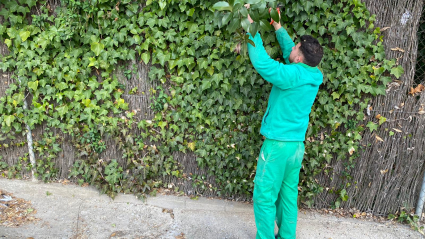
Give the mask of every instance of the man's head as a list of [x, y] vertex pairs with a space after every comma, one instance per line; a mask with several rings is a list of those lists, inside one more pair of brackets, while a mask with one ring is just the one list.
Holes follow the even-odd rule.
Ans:
[[305, 35], [301, 37], [301, 42], [296, 45], [292, 48], [292, 51], [289, 57], [289, 61], [292, 63], [297, 63], [301, 62], [310, 66], [315, 67], [319, 64], [323, 56], [323, 49], [321, 45], [319, 44], [318, 40], [313, 37], [309, 35]]

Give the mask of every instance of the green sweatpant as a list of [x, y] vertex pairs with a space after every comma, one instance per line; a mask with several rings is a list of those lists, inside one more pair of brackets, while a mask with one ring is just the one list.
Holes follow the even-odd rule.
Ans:
[[303, 142], [289, 142], [266, 139], [263, 144], [259, 156], [254, 184], [254, 196], [253, 194], [255, 220], [257, 228], [256, 239], [274, 239], [275, 218], [279, 228], [278, 239], [295, 239], [297, 218], [298, 210], [297, 205], [299, 174], [304, 153], [304, 146]]

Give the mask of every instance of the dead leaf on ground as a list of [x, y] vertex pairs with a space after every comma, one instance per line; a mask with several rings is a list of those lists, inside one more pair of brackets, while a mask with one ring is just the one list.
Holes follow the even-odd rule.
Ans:
[[415, 88], [411, 87], [409, 94], [414, 95], [418, 93], [421, 93], [425, 88], [422, 84], [420, 84]]
[[392, 129], [395, 131], [401, 133], [403, 131], [395, 128], [394, 128]]
[[169, 213], [172, 219], [174, 219], [174, 216], [173, 209], [165, 209], [165, 208], [161, 211], [164, 213]]
[[379, 30], [382, 32], [385, 31], [391, 28], [392, 27], [385, 27]]
[[60, 183], [63, 185], [67, 185], [71, 182], [70, 181], [66, 179], [61, 179], [63, 180], [59, 180], [59, 184]]
[[0, 202], [0, 226], [11, 227], [18, 227], [27, 223], [38, 221], [39, 219], [35, 218], [34, 215], [37, 211], [32, 207], [31, 202], [26, 200], [14, 197], [13, 194], [7, 192], [3, 190], [0, 190], [0, 199], [8, 199]]
[[179, 235], [174, 237], [176, 238], [174, 239], [185, 239], [186, 238], [184, 233], [183, 232]]
[[377, 141], [385, 142], [384, 141], [381, 137], [380, 137], [376, 135], [377, 136], [375, 136]]
[[377, 116], [376, 114], [376, 119], [380, 119], [381, 117], [381, 115], [379, 113]]

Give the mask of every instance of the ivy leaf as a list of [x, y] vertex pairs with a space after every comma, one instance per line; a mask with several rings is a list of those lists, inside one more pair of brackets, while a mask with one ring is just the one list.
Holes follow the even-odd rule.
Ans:
[[6, 124], [6, 125], [10, 127], [15, 118], [15, 116], [13, 115], [5, 115], [4, 117], [4, 121]]
[[22, 103], [25, 97], [23, 93], [16, 93], [15, 95], [14, 93], [13, 100], [14, 98], [13, 103], [15, 107], [20, 103]]
[[89, 63], [88, 67], [95, 66], [97, 68], [98, 63], [96, 58], [94, 57], [90, 57], [89, 60], [90, 63]]
[[187, 15], [191, 17], [192, 17], [195, 11], [195, 8], [191, 8], [191, 9], [187, 11]]
[[148, 64], [150, 60], [150, 53], [148, 52], [144, 52], [141, 56], [141, 58], [145, 64]]
[[375, 123], [371, 121], [365, 126], [368, 127], [370, 130], [370, 132], [373, 132], [373, 130], [377, 130], [378, 129], [378, 125]]
[[45, 38], [41, 37], [38, 37], [36, 41], [38, 45], [39, 45], [41, 46], [44, 51], [46, 47], [49, 42], [49, 40]]
[[331, 94], [334, 100], [337, 99], [341, 98], [340, 97], [340, 94], [336, 93], [338, 92], [334, 92]]
[[395, 67], [391, 69], [391, 74], [393, 74], [398, 80], [403, 73], [404, 75], [404, 70], [402, 66], [397, 66], [399, 67]]
[[160, 126], [163, 131], [165, 126], [166, 127], [167, 126], [167, 122], [165, 121], [160, 121], [158, 124], [159, 128]]
[[64, 106], [58, 107], [57, 106], [56, 110], [59, 114], [59, 115], [62, 119], [63, 117], [68, 111], [68, 106], [66, 105], [62, 105]]
[[167, 3], [163, 0], [159, 0], [159, 5], [162, 11], [164, 8], [165, 8]]
[[25, 42], [30, 35], [30, 32], [28, 31], [21, 31], [19, 34], [23, 42]]
[[68, 97], [69, 100], [73, 100], [72, 99], [75, 93], [73, 92], [75, 91], [66, 91], [65, 90], [64, 95]]
[[92, 78], [87, 85], [92, 89], [93, 89], [93, 90], [98, 88], [100, 84], [95, 78]]
[[12, 44], [12, 41], [9, 39], [5, 39], [5, 41], [4, 41], [6, 45], [10, 48]]
[[323, 25], [319, 27], [318, 30], [321, 36], [323, 36], [325, 33], [327, 29], [326, 29]]
[[202, 82], [202, 88], [201, 86], [202, 90], [203, 91], [210, 88], [211, 86], [211, 81], [205, 80], [205, 78]]
[[212, 8], [215, 10], [222, 11], [229, 10], [227, 11], [232, 11], [232, 6], [230, 6], [228, 2], [222, 1], [215, 3]]
[[189, 144], [188, 142], [188, 147], [193, 151], [195, 151], [195, 142], [190, 142]]
[[81, 103], [87, 107], [89, 107], [89, 106], [91, 102], [91, 100], [89, 99], [82, 99]]
[[29, 8], [30, 6], [30, 8], [36, 5], [37, 1], [35, 0], [24, 0], [19, 2], [24, 3], [28, 5]]
[[387, 118], [386, 118], [382, 116], [379, 118], [379, 125], [381, 125], [387, 121]]
[[212, 76], [214, 73], [214, 67], [212, 66], [209, 67], [205, 70]]
[[34, 91], [35, 92], [37, 90], [39, 81], [34, 81], [32, 82], [28, 82], [28, 87]]
[[91, 50], [97, 55], [95, 56], [99, 56], [99, 55], [104, 48], [104, 44], [96, 42], [92, 42], [91, 45]]

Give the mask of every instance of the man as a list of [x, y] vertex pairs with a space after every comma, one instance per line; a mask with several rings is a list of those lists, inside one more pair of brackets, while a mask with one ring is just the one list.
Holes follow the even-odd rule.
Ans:
[[[286, 31], [279, 22], [274, 22], [273, 26], [276, 31], [276, 36], [282, 50], [285, 64], [271, 59], [265, 51], [261, 37], [259, 33], [249, 39], [255, 42], [255, 47], [248, 43], [248, 53], [253, 66], [262, 77], [273, 85], [269, 98], [267, 109], [263, 118], [260, 133], [266, 138], [260, 152], [254, 184], [254, 211], [257, 230], [256, 239], [270, 239], [275, 238], [274, 231], [275, 218], [279, 229], [276, 238], [282, 239], [295, 238], [298, 209], [297, 205], [299, 174], [304, 153], [304, 141], [309, 119], [309, 115], [320, 85], [323, 80], [323, 74], [317, 67], [323, 56], [323, 49], [317, 40], [311, 36], [302, 36], [299, 43], [295, 45]], [[252, 19], [248, 16], [251, 23]]]

